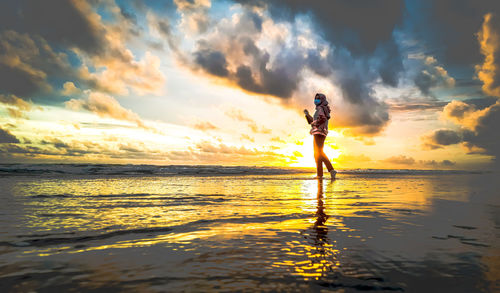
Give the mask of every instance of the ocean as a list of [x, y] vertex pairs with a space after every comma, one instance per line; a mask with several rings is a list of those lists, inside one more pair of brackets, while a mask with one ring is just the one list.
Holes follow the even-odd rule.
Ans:
[[336, 180], [316, 180], [312, 169], [251, 167], [49, 164], [1, 164], [0, 169], [0, 292], [63, 292], [67, 291], [140, 292], [232, 292], [236, 291], [321, 292], [399, 291], [404, 292], [492, 292], [500, 290], [500, 178], [498, 173], [480, 172], [416, 170], [340, 170]]

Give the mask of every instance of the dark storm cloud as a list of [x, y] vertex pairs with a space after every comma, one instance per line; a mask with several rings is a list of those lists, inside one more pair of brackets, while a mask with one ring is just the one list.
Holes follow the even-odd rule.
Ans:
[[[275, 62], [273, 68], [268, 68], [267, 64], [269, 64], [270, 56], [267, 52], [261, 52], [253, 43], [247, 43], [246, 49], [251, 44], [251, 48], [256, 48], [254, 53], [252, 49], [245, 52], [253, 58], [257, 68], [252, 73], [252, 69], [248, 66], [244, 65], [240, 65], [237, 69], [235, 76], [238, 85], [248, 91], [263, 94], [267, 94], [283, 98], [289, 98], [297, 87], [300, 80], [299, 73], [300, 64], [304, 61], [299, 58], [295, 58], [295, 65], [287, 64], [288, 56], [278, 56], [278, 61]], [[257, 79], [254, 78], [255, 75]]]
[[495, 104], [497, 100], [497, 98], [493, 97], [481, 97], [483, 98], [468, 99], [461, 101], [468, 105], [473, 107], [476, 109], [481, 110], [489, 107]]
[[378, 134], [385, 126], [389, 122], [388, 105], [374, 97], [374, 92], [371, 85], [379, 76], [376, 71], [370, 70], [368, 63], [369, 60], [361, 58], [355, 59], [351, 57], [350, 52], [345, 49], [337, 49], [329, 59], [332, 68], [334, 72], [335, 78], [331, 81], [338, 85], [342, 91], [343, 98], [349, 105], [348, 109], [343, 109], [338, 118], [337, 125], [343, 127], [351, 127], [353, 135], [361, 135], [372, 136]]
[[0, 56], [2, 57], [0, 61], [0, 90], [17, 95], [21, 97], [28, 96], [36, 92], [48, 92], [51, 88], [47, 81], [47, 78], [76, 78], [77, 74], [70, 66], [66, 54], [55, 52], [45, 40], [37, 35], [32, 37], [28, 34], [23, 34], [10, 30], [0, 32]]
[[456, 144], [462, 142], [462, 135], [455, 131], [447, 129], [441, 129], [435, 131], [431, 134], [423, 138], [424, 142], [424, 148], [431, 149], [435, 149], [450, 145]]
[[411, 4], [413, 9], [409, 10], [412, 21], [413, 30], [419, 38], [427, 42], [427, 46], [437, 48], [438, 59], [443, 61], [447, 66], [452, 65], [465, 65], [472, 66], [482, 62], [482, 58], [477, 40], [477, 33], [480, 29], [483, 22], [483, 18], [488, 12], [500, 13], [500, 1], [494, 0], [442, 0], [438, 1], [430, 0], [413, 0]]
[[430, 74], [426, 71], [420, 71], [422, 72], [418, 73], [414, 80], [415, 85], [420, 89], [423, 94], [427, 95], [431, 92], [429, 92], [430, 88], [436, 85], [436, 81], [431, 74]]
[[[310, 51], [306, 58], [298, 52], [284, 49], [274, 56], [275, 60], [271, 61], [271, 55], [265, 50], [259, 48], [255, 43], [260, 33], [263, 20], [260, 16], [250, 11], [245, 11], [235, 25], [220, 25], [219, 33], [198, 41], [198, 49], [193, 53], [195, 66], [200, 67], [205, 71], [216, 76], [225, 77], [233, 81], [243, 89], [255, 93], [266, 94], [285, 99], [290, 98], [301, 80], [300, 71], [309, 61], [319, 63], [319, 56], [314, 56], [318, 52]], [[231, 72], [227, 69], [229, 61], [236, 66], [236, 70]]]
[[228, 76], [227, 63], [225, 56], [222, 52], [217, 51], [213, 51], [209, 49], [203, 49], [195, 52], [195, 62], [208, 73], [221, 77]]
[[450, 88], [455, 86], [455, 79], [449, 75], [446, 69], [438, 63], [436, 59], [432, 56], [428, 56], [421, 59], [422, 63], [417, 67], [418, 69], [416, 73], [413, 78], [414, 84], [420, 91], [424, 96], [434, 97], [432, 93], [431, 94], [431, 89], [438, 87], [446, 87]]
[[104, 34], [92, 20], [86, 14], [89, 8], [84, 1], [66, 1], [62, 0], [46, 1], [36, 1], [22, 0], [20, 1], [1, 1], [0, 6], [0, 55], [3, 59], [0, 63], [0, 88], [3, 92], [15, 94], [23, 98], [38, 92], [46, 93], [50, 91], [51, 87], [47, 80], [53, 78], [78, 79], [78, 72], [71, 67], [66, 54], [61, 52], [56, 52], [53, 47], [74, 47], [95, 54], [102, 50], [104, 41]]
[[0, 128], [0, 143], [19, 143], [20, 141], [13, 135], [7, 130]]
[[349, 1], [339, 0], [319, 0], [315, 1], [295, 0], [284, 0], [268, 2], [257, 0], [237, 0], [237, 2], [247, 5], [256, 5], [262, 7], [268, 6], [271, 13], [274, 17], [289, 19], [298, 14], [312, 13], [313, 21], [318, 24], [318, 30], [331, 42], [335, 44], [342, 44], [355, 54], [364, 54], [368, 52], [373, 52], [381, 42], [387, 41], [391, 40], [393, 31], [396, 26], [400, 24], [405, 10], [404, 0], [373, 0], [369, 1], [353, 0]]
[[500, 137], [498, 134], [498, 125], [500, 125], [500, 99], [497, 103], [487, 108], [487, 111], [477, 119], [477, 124], [473, 131], [464, 131], [464, 141], [469, 150], [474, 151], [475, 148], [479, 148], [484, 150], [485, 153], [496, 157], [496, 166], [500, 168]]
[[[283, 1], [274, 1], [267, 3], [257, 0], [235, 1], [248, 5], [255, 5], [263, 7], [268, 6], [271, 13], [274, 17], [292, 19], [294, 15], [304, 13], [312, 13], [312, 21], [317, 24], [318, 31], [333, 45], [347, 48], [351, 54], [361, 57], [376, 55], [379, 62], [373, 67], [378, 73], [384, 83], [391, 86], [397, 86], [399, 74], [403, 70], [402, 57], [398, 46], [392, 36], [393, 31], [401, 22], [405, 8], [404, 1], [398, 0], [347, 1], [335, 0], [305, 1], [301, 0]], [[316, 61], [313, 65], [317, 65]]]
[[393, 39], [386, 42], [379, 45], [375, 54], [379, 63], [378, 67], [378, 71], [383, 83], [384, 83], [393, 87], [397, 87], [399, 79], [399, 75], [403, 70], [403, 64], [402, 59], [399, 48]]
[[0, 15], [1, 29], [11, 29], [22, 33], [37, 34], [49, 41], [63, 46], [76, 47], [93, 54], [97, 54], [103, 49], [104, 39], [104, 31], [88, 16], [89, 8], [88, 4], [84, 1], [52, 0], [48, 1], [28, 0], [21, 0], [19, 1], [4, 1], [0, 6]]

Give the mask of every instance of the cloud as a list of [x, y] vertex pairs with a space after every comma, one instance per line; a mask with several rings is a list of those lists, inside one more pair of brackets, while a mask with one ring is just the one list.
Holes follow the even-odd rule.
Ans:
[[254, 122], [254, 120], [245, 115], [241, 109], [233, 108], [232, 108], [224, 113], [231, 118], [238, 121], [245, 122]]
[[105, 58], [95, 58], [92, 65], [103, 69], [102, 71], [93, 73], [84, 68], [83, 72], [88, 78], [95, 81], [95, 88], [110, 93], [124, 95], [129, 93], [128, 88], [132, 89], [140, 95], [151, 94], [158, 94], [162, 93], [163, 88], [165, 81], [165, 75], [161, 72], [160, 67], [161, 61], [158, 57], [149, 52], [145, 53], [144, 58], [138, 61], [134, 59], [133, 54], [126, 49], [122, 48], [127, 56], [125, 60], [117, 60], [113, 57]]
[[452, 136], [450, 141], [445, 140], [441, 141], [435, 139], [430, 143], [435, 143], [432, 148], [439, 147], [449, 142], [455, 142], [460, 136], [463, 147], [467, 148], [469, 154], [475, 154], [480, 153], [492, 156], [495, 169], [500, 167], [500, 138], [497, 127], [500, 123], [500, 80], [498, 72], [498, 67], [500, 47], [500, 36], [498, 30], [500, 19], [496, 14], [488, 13], [484, 16], [483, 24], [477, 35], [482, 54], [484, 55], [484, 63], [475, 67], [479, 78], [483, 83], [483, 92], [486, 94], [496, 96], [496, 98], [483, 98], [477, 101], [472, 100], [462, 101], [454, 100], [444, 107], [442, 115], [445, 119], [449, 120], [462, 127], [456, 134]]
[[[159, 161], [164, 162], [170, 160], [169, 156], [175, 152], [162, 149], [164, 146], [154, 149], [155, 145], [148, 145], [141, 141], [124, 137], [108, 137], [98, 142], [81, 137], [73, 138], [70, 136], [51, 133], [50, 136], [45, 136], [40, 140], [36, 140], [32, 142], [25, 142], [21, 144], [0, 144], [0, 158], [6, 161], [18, 162], [21, 161], [32, 162], [36, 160], [40, 161], [47, 160], [50, 162], [58, 161], [89, 162], [144, 162]], [[191, 158], [185, 156], [183, 161], [190, 160], [195, 163], [190, 151]]]
[[[307, 24], [307, 19], [293, 19], [289, 22], [279, 22], [271, 18], [269, 12], [244, 6], [232, 14], [230, 18], [223, 18], [217, 22], [205, 33], [194, 37], [195, 46], [190, 56], [183, 56], [187, 65], [192, 69], [218, 78], [222, 78], [248, 92], [275, 97], [291, 107], [302, 107], [305, 97], [318, 90], [307, 85], [311, 79], [323, 78], [333, 87], [339, 89], [336, 105], [339, 109], [335, 124], [336, 127], [349, 128], [350, 134], [358, 136], [373, 136], [379, 134], [389, 122], [388, 106], [382, 101], [376, 98], [372, 86], [379, 81], [390, 86], [398, 86], [399, 74], [403, 67], [399, 52], [399, 47], [392, 38], [378, 42], [372, 53], [360, 56], [356, 56], [340, 44], [329, 44], [318, 34], [314, 34], [311, 27], [302, 27]], [[168, 36], [172, 36], [169, 29]]]
[[19, 1], [6, 1], [0, 5], [0, 17], [2, 20], [2, 27], [24, 33], [38, 35], [50, 42], [66, 47], [75, 48], [79, 48], [90, 54], [101, 54], [106, 46], [105, 30], [100, 23], [100, 17], [92, 11], [91, 7], [87, 1], [73, 0], [68, 1], [64, 0], [43, 1], [31, 0], [21, 0]]
[[460, 1], [459, 6], [455, 0], [442, 0], [438, 1], [430, 0], [422, 0], [420, 1], [413, 1], [411, 10], [408, 10], [408, 22], [411, 23], [411, 32], [415, 34], [415, 38], [420, 41], [424, 41], [425, 47], [430, 48], [436, 48], [434, 51], [437, 58], [443, 62], [446, 67], [455, 66], [473, 66], [481, 62], [481, 57], [476, 34], [479, 30], [483, 21], [483, 16], [487, 13], [491, 12], [500, 13], [500, 3], [495, 0], [479, 0], [481, 1], [468, 0]]
[[220, 128], [207, 121], [201, 121], [193, 125], [193, 128], [203, 131], [216, 130]]
[[169, 19], [160, 17], [148, 10], [146, 17], [148, 23], [148, 27], [150, 35], [158, 39], [159, 39], [161, 46], [163, 46], [163, 41], [165, 41], [172, 52], [173, 52], [176, 59], [178, 61], [182, 64], [189, 64], [187, 55], [184, 51], [180, 46], [182, 44], [183, 36], [178, 36], [174, 35], [172, 27], [170, 23]]
[[174, 0], [174, 2], [177, 7], [179, 12], [181, 12], [181, 17], [180, 26], [184, 28], [184, 30], [190, 33], [202, 33], [206, 31], [209, 25], [210, 21], [208, 10], [211, 6], [211, 0]]
[[43, 38], [36, 36], [32, 37], [27, 34], [23, 34], [10, 30], [0, 32], [0, 66], [0, 88], [4, 91], [22, 97], [31, 95], [38, 92], [48, 93], [53, 87], [47, 81], [48, 77], [54, 78], [75, 77], [75, 74], [69, 65], [66, 54], [62, 53], [56, 53]]
[[453, 87], [455, 84], [455, 79], [449, 76], [447, 71], [441, 66], [437, 64], [437, 60], [431, 56], [427, 56], [424, 60], [424, 68], [415, 76], [414, 81], [415, 84], [420, 90], [424, 95], [430, 95], [430, 89], [438, 86], [447, 87]]
[[146, 159], [151, 158], [152, 154], [144, 150], [141, 158], [132, 148], [124, 150], [118, 147], [101, 142], [99, 143], [91, 141], [81, 140], [64, 140], [54, 137], [47, 137], [35, 143], [12, 144], [0, 145], [0, 158], [18, 161], [27, 159], [31, 163], [33, 159], [42, 160], [47, 159], [51, 161], [66, 161], [69, 159], [73, 160], [96, 161], [108, 160], [112, 158], [118, 158], [130, 160], [137, 159]]
[[237, 121], [244, 122], [246, 122], [248, 126], [252, 131], [252, 132], [257, 133], [270, 134], [272, 130], [263, 126], [259, 126], [254, 120], [245, 115], [242, 111], [242, 110], [235, 108], [233, 108], [225, 112], [226, 115], [231, 118]]
[[242, 134], [241, 137], [242, 140], [247, 140], [251, 142], [255, 142], [255, 139], [246, 134]]
[[290, 162], [291, 157], [270, 151], [264, 151], [256, 149], [250, 149], [243, 146], [239, 147], [226, 145], [221, 143], [219, 144], [213, 144], [207, 141], [203, 141], [196, 144], [195, 148], [191, 149], [191, 156], [197, 160], [209, 163], [221, 164], [221, 163], [234, 165], [239, 164], [267, 165], [270, 164], [285, 164]]
[[484, 149], [486, 154], [493, 155], [496, 159], [496, 163], [500, 168], [500, 162], [498, 161], [500, 157], [500, 138], [498, 135], [498, 125], [500, 125], [500, 98], [496, 103], [482, 110], [477, 110], [481, 112], [479, 115], [474, 127], [473, 131], [463, 131], [465, 146], [472, 150], [479, 148]]
[[[242, 0], [236, 1], [245, 4], [263, 6], [270, 5], [269, 9], [273, 15], [278, 18], [290, 18], [290, 14], [294, 15], [312, 12], [314, 21], [318, 23], [318, 28], [330, 42], [342, 44], [355, 54], [359, 54], [374, 51], [380, 43], [391, 39], [394, 28], [401, 23], [405, 9], [403, 1], [379, 0], [365, 2], [334, 0], [323, 0], [310, 2], [298, 0], [291, 0], [273, 1], [268, 4], [266, 2], [258, 0]], [[361, 4], [364, 9], [359, 9]]]
[[65, 96], [72, 96], [79, 95], [83, 92], [77, 87], [76, 87], [74, 83], [68, 81], [63, 84], [63, 90], [60, 92]]
[[453, 130], [445, 129], [434, 130], [431, 134], [426, 135], [422, 137], [423, 145], [424, 149], [436, 149], [441, 148], [445, 146], [456, 144], [462, 142], [462, 137], [461, 133]]
[[275, 137], [273, 137], [269, 140], [272, 142], [282, 143], [282, 144], [286, 143], [284, 140], [277, 136]]
[[[209, 74], [226, 78], [245, 90], [260, 94], [266, 94], [286, 99], [290, 97], [300, 81], [299, 72], [308, 58], [290, 49], [286, 49], [280, 41], [268, 35], [271, 30], [275, 29], [271, 19], [267, 18], [263, 15], [247, 10], [240, 13], [235, 13], [231, 19], [221, 19], [206, 37], [198, 39], [196, 49], [193, 54], [192, 66], [202, 70]], [[265, 49], [260, 47], [255, 43], [265, 39], [282, 48], [273, 55], [268, 51], [272, 48]], [[268, 25], [263, 27], [264, 21]], [[290, 62], [293, 58], [295, 62]]]
[[255, 149], [253, 150], [248, 149], [243, 146], [239, 147], [233, 146], [229, 146], [224, 144], [214, 145], [209, 142], [204, 141], [197, 144], [196, 146], [199, 151], [207, 153], [219, 153], [223, 154], [244, 155], [254, 155], [258, 153]]
[[209, 49], [200, 49], [195, 54], [195, 62], [207, 72], [213, 75], [219, 76], [220, 77], [224, 77], [228, 76], [229, 72], [227, 69], [227, 62], [224, 54], [218, 51], [213, 51]]
[[474, 104], [468, 103], [461, 101], [453, 100], [444, 107], [442, 114], [444, 118], [452, 121], [466, 128], [471, 130], [475, 130], [478, 125], [486, 114], [487, 116], [495, 104], [489, 106], [482, 109], [477, 109]]
[[148, 128], [136, 113], [124, 108], [119, 104], [117, 100], [110, 96], [102, 93], [96, 92], [91, 92], [87, 99], [72, 99], [66, 102], [65, 103], [67, 108], [77, 111], [80, 110], [86, 110], [96, 114], [101, 117], [108, 117], [120, 120], [132, 122], [138, 126], [142, 128], [148, 129]]
[[256, 133], [269, 134], [273, 131], [272, 130], [263, 126], [260, 126], [260, 127], [254, 122], [250, 122], [249, 121], [248, 126], [252, 131], [252, 132]]
[[[4, 77], [0, 82], [0, 87], [8, 93], [15, 94], [24, 99], [38, 93], [48, 93], [52, 91], [51, 82], [58, 79], [70, 80], [84, 87], [113, 93], [126, 94], [130, 88], [140, 95], [149, 93], [156, 94], [161, 93], [165, 79], [163, 74], [159, 69], [160, 59], [148, 52], [138, 61], [124, 43], [133, 36], [135, 23], [129, 19], [113, 1], [98, 3], [77, 0], [67, 1], [59, 0], [44, 2], [28, 0], [20, 1], [3, 1], [0, 5], [0, 22], [2, 29], [0, 47], [2, 54], [0, 58], [0, 75]], [[91, 4], [96, 4], [101, 10], [109, 13], [109, 18], [105, 23]]]
[[478, 78], [483, 82], [483, 90], [486, 94], [498, 97], [500, 97], [500, 15], [499, 15], [489, 13], [485, 15], [482, 27], [478, 34], [478, 38], [480, 45], [481, 52], [485, 58], [483, 64], [476, 66]]
[[12, 94], [6, 95], [0, 94], [0, 103], [8, 106], [7, 110], [10, 116], [16, 118], [26, 118], [24, 112], [33, 110], [32, 109], [32, 103], [29, 103], [18, 97]]
[[441, 109], [448, 104], [448, 102], [435, 100], [409, 100], [401, 99], [399, 100], [394, 100], [388, 103], [391, 111], [398, 112], [426, 111], [428, 110], [433, 111], [443, 110]]
[[381, 161], [386, 163], [402, 165], [412, 165], [416, 162], [414, 158], [405, 156], [404, 155], [401, 155], [397, 156], [393, 156]]
[[441, 161], [431, 160], [418, 160], [418, 161], [411, 157], [403, 155], [398, 155], [400, 156], [393, 156], [381, 161], [382, 163], [386, 163], [398, 165], [414, 166], [427, 167], [442, 167], [447, 168], [455, 166], [456, 164], [455, 162], [445, 159]]
[[441, 161], [429, 160], [419, 160], [418, 163], [425, 166], [434, 167], [440, 166], [441, 167], [452, 167], [456, 165], [456, 162], [454, 162], [446, 159]]
[[498, 125], [500, 125], [500, 99], [497, 99], [495, 103], [481, 108], [471, 102], [457, 101], [455, 100], [449, 103], [443, 110], [443, 117], [448, 120], [452, 121], [461, 127], [458, 131], [448, 130], [440, 130], [433, 134], [423, 137], [424, 147], [434, 149], [455, 143], [461, 143], [467, 149], [469, 154], [475, 154], [479, 153], [489, 155], [493, 157], [494, 167], [500, 168], [500, 136], [498, 136]]
[[0, 142], [1, 144], [10, 143], [18, 143], [20, 142], [19, 139], [18, 139], [7, 130], [0, 128]]

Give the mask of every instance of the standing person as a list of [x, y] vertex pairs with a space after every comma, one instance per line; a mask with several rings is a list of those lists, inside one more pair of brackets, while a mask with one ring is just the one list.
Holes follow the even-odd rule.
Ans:
[[322, 163], [324, 163], [327, 169], [330, 174], [332, 179], [335, 179], [336, 172], [333, 167], [331, 163], [326, 155], [323, 150], [325, 140], [328, 133], [328, 122], [330, 118], [330, 113], [331, 111], [327, 101], [325, 95], [320, 93], [316, 93], [314, 100], [314, 104], [316, 105], [316, 110], [312, 118], [307, 109], [304, 110], [304, 113], [308, 122], [312, 128], [310, 132], [314, 137], [314, 152], [315, 160], [317, 168], [317, 178], [323, 178], [323, 168]]

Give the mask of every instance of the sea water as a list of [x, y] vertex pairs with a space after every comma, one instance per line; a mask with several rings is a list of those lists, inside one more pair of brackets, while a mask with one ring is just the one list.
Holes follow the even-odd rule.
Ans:
[[0, 165], [0, 288], [1, 292], [58, 291], [122, 291], [141, 292], [218, 291], [322, 291], [487, 292], [500, 291], [500, 186], [498, 173], [400, 170], [354, 170], [339, 172], [337, 180], [313, 180], [314, 174], [304, 169], [205, 166], [93, 165]]

